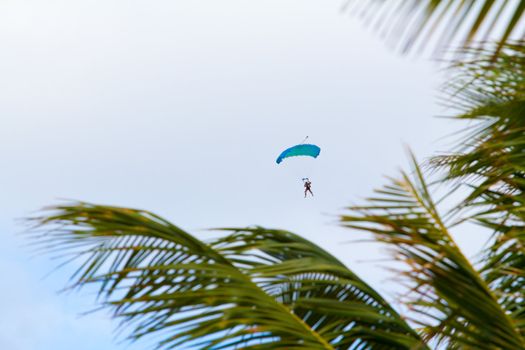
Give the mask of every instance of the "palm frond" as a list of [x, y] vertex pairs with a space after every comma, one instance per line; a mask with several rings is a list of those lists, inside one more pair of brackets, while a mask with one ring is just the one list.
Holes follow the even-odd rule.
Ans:
[[376, 191], [377, 196], [369, 199], [367, 205], [350, 207], [352, 213], [341, 218], [343, 224], [348, 227], [369, 232], [375, 235], [376, 239], [387, 244], [392, 249], [395, 258], [405, 263], [407, 269], [402, 272], [411, 288], [406, 297], [407, 303], [418, 316], [413, 320], [423, 327], [422, 331], [426, 340], [446, 344], [448, 348], [503, 349], [517, 349], [525, 347], [525, 341], [520, 334], [511, 314], [501, 306], [488, 285], [461, 252], [450, 235], [447, 227], [437, 210], [429, 189], [414, 158], [413, 161], [414, 173], [413, 178], [403, 172], [400, 180], [394, 180], [388, 185]]
[[206, 349], [349, 349], [412, 349], [425, 348], [416, 334], [379, 295], [328, 253], [311, 243], [289, 232], [261, 229], [233, 229], [230, 235], [207, 244], [163, 219], [147, 211], [79, 203], [53, 207], [50, 213], [36, 219], [38, 226], [34, 232], [45, 232], [37, 239], [45, 251], [66, 251], [82, 263], [73, 277], [73, 286], [98, 285], [103, 305], [112, 309], [115, 315], [130, 331], [130, 339], [136, 340], [149, 335], [158, 335], [158, 348], [167, 349], [185, 348]]
[[[302, 319], [339, 349], [369, 348], [380, 349], [422, 349], [426, 348], [419, 337], [381, 296], [330, 254], [314, 244], [288, 231], [254, 228], [256, 229], [232, 229], [232, 234], [216, 242], [214, 246], [231, 260], [247, 265], [243, 269], [259, 282], [265, 291], [290, 308], [292, 312]], [[252, 258], [246, 262], [247, 255]]]
[[490, 52], [478, 50], [476, 59], [454, 66], [451, 73], [458, 77], [445, 87], [450, 95], [450, 105], [462, 100], [462, 114], [457, 118], [469, 120], [476, 125], [463, 135], [459, 145], [453, 153], [435, 157], [431, 163], [435, 168], [446, 170], [446, 180], [460, 181], [468, 186], [470, 192], [461, 207], [470, 209], [472, 219], [494, 231], [494, 243], [490, 245], [483, 256], [484, 267], [483, 272], [485, 278], [507, 309], [514, 313], [513, 317], [520, 320], [519, 324], [520, 332], [525, 336], [525, 314], [521, 306], [525, 297], [525, 237], [522, 233], [525, 229], [525, 48], [522, 43], [504, 46], [501, 55], [495, 61], [491, 62]]
[[522, 39], [525, 34], [522, 27], [525, 10], [525, 0], [512, 1], [504, 0], [361, 0], [347, 0], [347, 8], [363, 18], [377, 30], [387, 37], [387, 41], [401, 44], [401, 51], [406, 52], [417, 48], [421, 49], [433, 41], [435, 47], [440, 48], [458, 41], [465, 47], [471, 46], [475, 42], [483, 47], [488, 40], [497, 43], [492, 54], [497, 54], [502, 46], [511, 39]]

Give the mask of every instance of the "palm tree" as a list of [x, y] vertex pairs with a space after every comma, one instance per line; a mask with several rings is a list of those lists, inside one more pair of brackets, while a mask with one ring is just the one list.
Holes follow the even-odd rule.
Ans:
[[[40, 216], [33, 218], [35, 239], [45, 251], [69, 253], [81, 263], [72, 278], [72, 289], [95, 284], [98, 288], [101, 305], [110, 309], [128, 330], [130, 339], [135, 340], [148, 336], [155, 336], [161, 349], [490, 349], [525, 349], [525, 121], [525, 46], [523, 42], [507, 42], [505, 35], [500, 42], [462, 51], [464, 59], [451, 66], [451, 80], [445, 87], [446, 101], [457, 110], [457, 119], [470, 121], [471, 125], [465, 130], [451, 153], [436, 156], [422, 166], [412, 157], [412, 169], [394, 178], [361, 205], [350, 207], [341, 218], [341, 224], [355, 231], [365, 231], [390, 248], [392, 258], [403, 264], [401, 272], [406, 291], [400, 300], [411, 312], [403, 317], [376, 291], [328, 252], [292, 232], [259, 227], [223, 229], [221, 238], [204, 242], [155, 214], [142, 210], [97, 205], [80, 202], [51, 207]], [[493, 235], [477, 261], [468, 261], [450, 234], [450, 228], [459, 229], [466, 220], [492, 231]], [[459, 188], [464, 188], [465, 197], [443, 216], [440, 203]], [[433, 10], [453, 1], [407, 1]], [[485, 15], [480, 14], [468, 37], [478, 32]], [[519, 0], [514, 17], [521, 16], [525, 2]], [[495, 2], [486, 0], [482, 7], [487, 13]], [[456, 1], [460, 9], [473, 1]], [[441, 12], [451, 11], [447, 5]]]
[[53, 225], [54, 229], [39, 238], [48, 248], [71, 251], [82, 262], [71, 288], [96, 283], [99, 287], [99, 295], [104, 298], [103, 305], [112, 309], [115, 316], [131, 327], [130, 338], [135, 339], [154, 333], [160, 338], [159, 347], [169, 349], [186, 348], [209, 349], [247, 348], [254, 349], [338, 349], [342, 348], [413, 349], [426, 349], [422, 339], [381, 296], [334, 257], [316, 245], [290, 232], [260, 228], [226, 229], [224, 237], [205, 243], [156, 215], [140, 210], [77, 203], [53, 208], [54, 213], [38, 219], [40, 224]]

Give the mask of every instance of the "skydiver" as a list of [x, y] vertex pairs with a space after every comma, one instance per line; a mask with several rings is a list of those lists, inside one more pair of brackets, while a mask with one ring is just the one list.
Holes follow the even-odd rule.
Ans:
[[303, 178], [305, 191], [304, 192], [304, 196], [306, 199], [308, 191], [312, 196], [314, 196], [313, 192], [311, 190], [311, 181], [307, 178]]

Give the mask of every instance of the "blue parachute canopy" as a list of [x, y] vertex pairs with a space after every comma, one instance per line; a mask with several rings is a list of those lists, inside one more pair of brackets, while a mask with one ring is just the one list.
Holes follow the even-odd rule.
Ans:
[[313, 144], [300, 144], [289, 148], [283, 151], [276, 160], [277, 164], [280, 164], [285, 158], [297, 156], [309, 156], [315, 158], [320, 154], [320, 147]]

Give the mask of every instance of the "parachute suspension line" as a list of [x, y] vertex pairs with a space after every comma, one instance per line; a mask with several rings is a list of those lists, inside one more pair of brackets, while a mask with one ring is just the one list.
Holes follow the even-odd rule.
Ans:
[[301, 143], [302, 144], [304, 144], [306, 140], [307, 140], [309, 136], [306, 136]]

